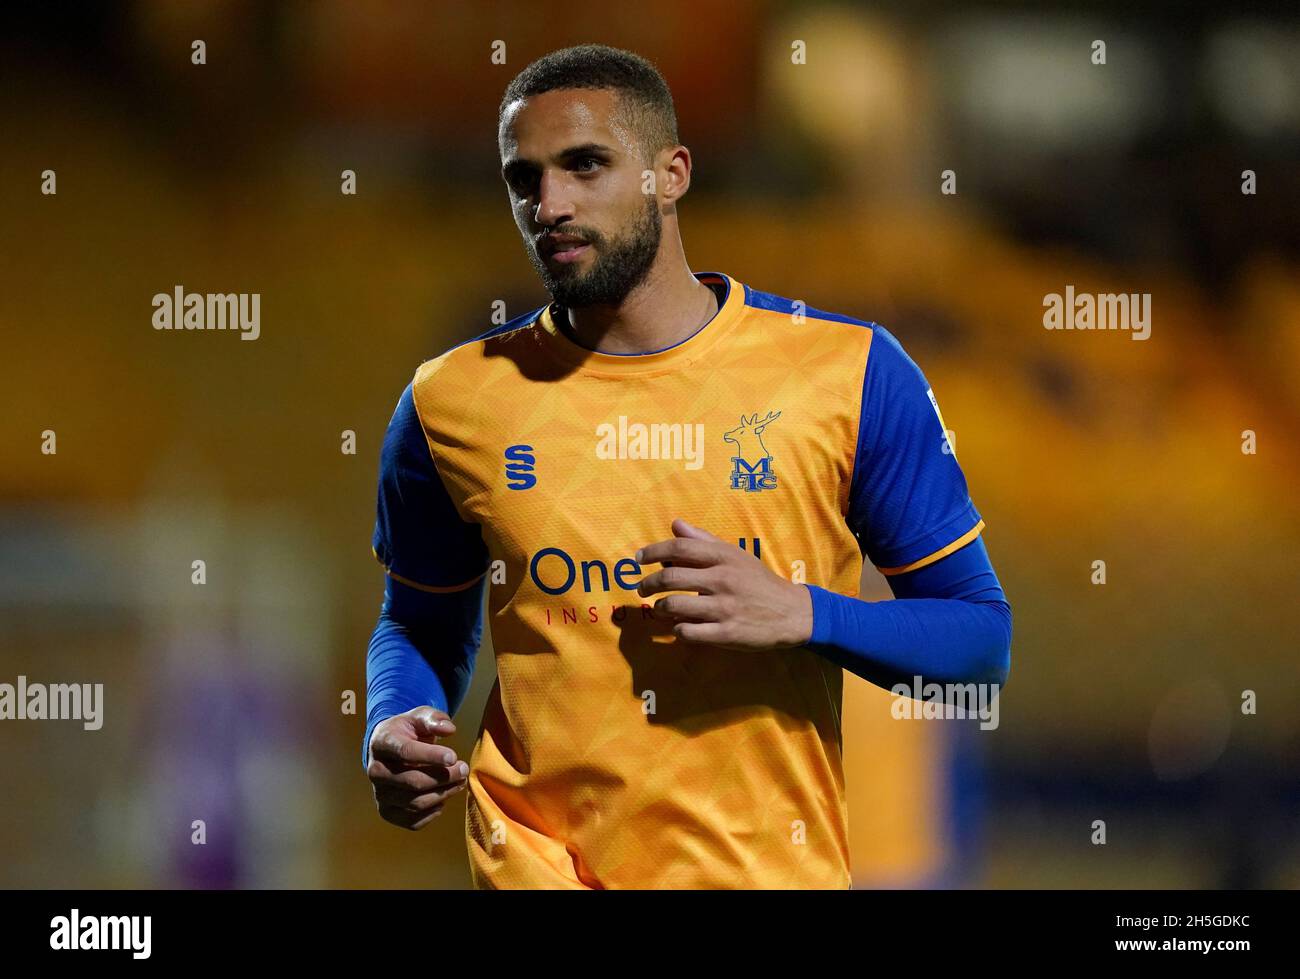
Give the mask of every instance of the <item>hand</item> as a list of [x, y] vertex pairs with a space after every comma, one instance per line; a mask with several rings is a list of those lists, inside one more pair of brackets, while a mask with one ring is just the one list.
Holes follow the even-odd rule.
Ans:
[[446, 713], [430, 706], [423, 706], [386, 719], [375, 727], [369, 744], [370, 760], [366, 770], [373, 787], [378, 810], [382, 818], [398, 826], [412, 830], [420, 830], [440, 814], [447, 799], [465, 789], [469, 770], [467, 762], [457, 760], [455, 752], [449, 747], [437, 745], [437, 739], [455, 733], [455, 725]]
[[812, 633], [812, 601], [807, 589], [784, 578], [767, 568], [757, 557], [679, 518], [671, 524], [675, 538], [648, 545], [636, 553], [636, 562], [673, 565], [644, 577], [636, 588], [643, 597], [663, 591], [693, 591], [698, 595], [672, 595], [659, 599], [652, 608], [654, 616], [674, 620], [673, 634], [679, 639], [736, 649], [763, 650], [806, 645]]

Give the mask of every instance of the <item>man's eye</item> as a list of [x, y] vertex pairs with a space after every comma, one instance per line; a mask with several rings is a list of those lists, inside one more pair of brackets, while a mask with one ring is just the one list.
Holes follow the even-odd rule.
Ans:
[[[579, 159], [575, 168], [582, 172], [591, 172], [601, 165], [599, 160], [589, 157]], [[590, 169], [586, 164], [591, 164]]]

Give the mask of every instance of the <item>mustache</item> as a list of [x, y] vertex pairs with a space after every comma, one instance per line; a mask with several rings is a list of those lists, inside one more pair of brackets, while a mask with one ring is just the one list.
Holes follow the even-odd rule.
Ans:
[[547, 236], [554, 233], [566, 237], [577, 239], [582, 244], [592, 244], [598, 241], [600, 237], [598, 234], [575, 231], [546, 231], [532, 238], [533, 247], [540, 252], [546, 244]]

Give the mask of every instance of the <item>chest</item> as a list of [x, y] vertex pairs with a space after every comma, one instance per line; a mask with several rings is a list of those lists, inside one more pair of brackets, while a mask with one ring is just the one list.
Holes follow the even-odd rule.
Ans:
[[581, 378], [581, 383], [525, 386], [494, 405], [481, 404], [440, 434], [436, 447], [440, 471], [464, 517], [480, 523], [492, 558], [504, 562], [513, 577], [537, 575], [553, 564], [563, 579], [574, 569], [574, 586], [617, 593], [621, 577], [636, 582], [631, 559], [639, 547], [672, 537], [671, 522], [680, 517], [765, 558], [788, 563], [840, 535], [856, 440], [856, 407], [843, 398], [821, 397], [788, 384], [788, 378], [756, 379], [751, 369], [741, 387], [723, 377], [636, 379]]

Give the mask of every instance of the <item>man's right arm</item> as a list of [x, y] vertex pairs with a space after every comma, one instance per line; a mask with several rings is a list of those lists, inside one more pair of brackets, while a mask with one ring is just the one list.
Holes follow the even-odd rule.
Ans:
[[382, 720], [426, 704], [454, 717], [469, 689], [482, 630], [482, 596], [485, 577], [468, 589], [446, 593], [426, 593], [397, 582], [390, 575], [387, 580], [380, 614], [369, 643], [366, 665], [367, 687], [367, 720], [363, 748], [363, 766], [369, 763], [369, 746], [375, 728]]
[[385, 435], [381, 458], [373, 552], [387, 573], [384, 601], [367, 653], [367, 719], [362, 762], [375, 788], [380, 811], [389, 821], [417, 829], [441, 809], [442, 790], [452, 783], [462, 783], [465, 773], [450, 748], [436, 746], [437, 739], [455, 731], [449, 716], [458, 709], [469, 687], [482, 630], [482, 600], [489, 556], [478, 525], [461, 519], [440, 475], [415, 404], [412, 386], [406, 386]]

